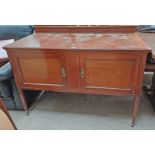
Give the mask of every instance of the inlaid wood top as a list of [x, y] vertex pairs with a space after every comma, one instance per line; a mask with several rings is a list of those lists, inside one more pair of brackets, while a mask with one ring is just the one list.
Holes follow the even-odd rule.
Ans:
[[90, 50], [138, 50], [151, 51], [150, 47], [135, 33], [37, 33], [29, 36], [7, 46], [4, 48], [20, 48], [45, 49], [64, 49], [69, 50], [69, 49]]

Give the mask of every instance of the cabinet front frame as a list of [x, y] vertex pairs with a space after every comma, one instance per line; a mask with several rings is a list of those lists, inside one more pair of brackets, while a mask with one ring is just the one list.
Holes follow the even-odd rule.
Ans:
[[[18, 49], [14, 49], [13, 51], [8, 52], [10, 59], [11, 62], [14, 67], [13, 68], [14, 72], [18, 75], [18, 79], [16, 80], [19, 84], [22, 89], [39, 90], [55, 91], [64, 92], [87, 93], [85, 94], [96, 94], [115, 95], [119, 95], [117, 96], [124, 95], [135, 95], [135, 91], [137, 84], [139, 71], [140, 67], [140, 63], [142, 56], [146, 55], [146, 51], [111, 51], [91, 50], [47, 50], [35, 49], [31, 49], [31, 53], [28, 49], [21, 49], [23, 50]], [[78, 56], [79, 58], [79, 69], [83, 68], [85, 67], [84, 63], [85, 57], [89, 57], [89, 56], [94, 58], [100, 56], [100, 57], [104, 57], [105, 60], [112, 59], [118, 59], [123, 58], [123, 60], [128, 60], [135, 61], [135, 68], [136, 68], [134, 72], [134, 81], [133, 88], [129, 90], [121, 89], [111, 89], [107, 88], [103, 89], [87, 89], [86, 90], [84, 81], [85, 80], [80, 77], [80, 72], [79, 70], [79, 75], [77, 78], [78, 81], [80, 81], [80, 85], [78, 89], [77, 90], [73, 90], [67, 87], [67, 77], [63, 79], [64, 83], [64, 87], [55, 87], [50, 85], [36, 85], [26, 84], [24, 85], [22, 79], [23, 81], [21, 74], [20, 76], [20, 71], [16, 61], [16, 57], [26, 55], [26, 51], [27, 52], [31, 55], [31, 54], [54, 55], [62, 58], [62, 63], [67, 73], [66, 63], [67, 59], [64, 57], [69, 56]]]

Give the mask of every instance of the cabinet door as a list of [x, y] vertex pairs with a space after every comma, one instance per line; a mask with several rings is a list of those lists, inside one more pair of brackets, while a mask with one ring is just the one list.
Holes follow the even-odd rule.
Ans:
[[81, 55], [80, 59], [81, 79], [81, 90], [86, 92], [99, 93], [120, 95], [121, 94], [134, 94], [137, 77], [136, 77], [138, 69], [138, 66], [140, 58], [139, 56], [135, 54], [127, 54], [112, 52], [105, 52], [101, 53], [92, 53]]
[[24, 54], [16, 53], [14, 56], [15, 61], [14, 61], [18, 72], [19, 80], [21, 87], [26, 88], [40, 89], [47, 90], [59, 90], [64, 89], [66, 81], [65, 62], [64, 57], [63, 55], [51, 54], [46, 54], [34, 53], [36, 54], [26, 53]]

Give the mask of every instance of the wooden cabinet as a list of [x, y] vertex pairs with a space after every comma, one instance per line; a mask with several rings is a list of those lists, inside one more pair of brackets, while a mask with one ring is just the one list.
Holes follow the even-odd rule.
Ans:
[[63, 92], [87, 93], [94, 94], [119, 95], [130, 95], [134, 97], [132, 116], [132, 127], [135, 123], [135, 120], [138, 109], [140, 95], [147, 53], [152, 50], [134, 33], [62, 33], [36, 33], [14, 43], [6, 47], [13, 70], [18, 89], [23, 103], [24, 109], [28, 111], [28, 105], [23, 90], [27, 89], [34, 90], [43, 90]]

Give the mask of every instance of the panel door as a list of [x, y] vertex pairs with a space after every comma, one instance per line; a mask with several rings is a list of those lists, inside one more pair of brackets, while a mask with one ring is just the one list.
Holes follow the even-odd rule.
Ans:
[[118, 53], [112, 52], [114, 53], [108, 53], [104, 52], [106, 53], [93, 53], [81, 55], [80, 59], [81, 79], [81, 90], [88, 92], [99, 93], [120, 95], [121, 94], [134, 94], [137, 78], [136, 76], [138, 72], [138, 67], [140, 59], [138, 55]]
[[48, 90], [60, 90], [65, 88], [66, 84], [66, 77], [65, 62], [64, 57], [63, 55], [51, 54], [31, 54], [25, 53], [27, 54], [16, 54], [15, 57], [15, 63], [18, 73], [18, 75], [20, 79], [20, 85], [25, 88], [41, 89]]

